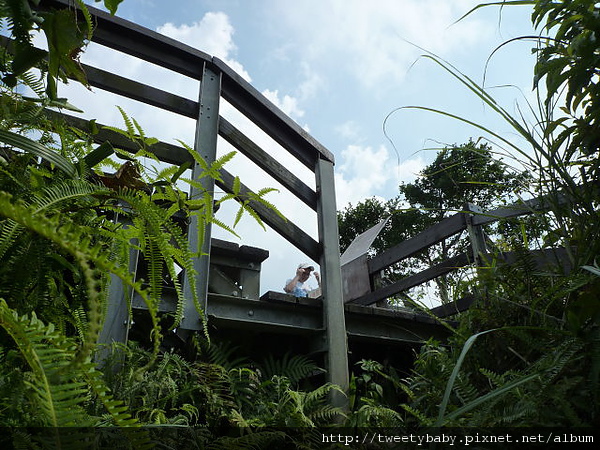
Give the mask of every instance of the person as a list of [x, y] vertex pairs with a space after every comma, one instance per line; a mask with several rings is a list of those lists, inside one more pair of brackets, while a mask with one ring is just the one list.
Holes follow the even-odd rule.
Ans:
[[[320, 293], [321, 282], [319, 273], [314, 271], [314, 267], [307, 263], [302, 263], [297, 268], [295, 277], [287, 280], [284, 287], [284, 291], [297, 297], [317, 297]], [[313, 272], [317, 281], [319, 288], [313, 290], [306, 282], [310, 277]]]

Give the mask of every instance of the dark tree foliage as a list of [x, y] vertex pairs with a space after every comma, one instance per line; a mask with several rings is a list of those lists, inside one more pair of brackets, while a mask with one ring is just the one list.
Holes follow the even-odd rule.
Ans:
[[466, 203], [472, 203], [484, 209], [490, 209], [509, 200], [512, 193], [520, 191], [529, 177], [527, 173], [514, 173], [500, 160], [495, 158], [490, 146], [470, 141], [463, 145], [445, 148], [438, 153], [434, 161], [422, 170], [414, 183], [402, 183], [399, 187], [400, 195], [388, 201], [383, 201], [376, 198], [366, 199], [355, 206], [349, 205], [338, 214], [340, 234], [340, 245], [343, 251], [356, 236], [375, 224], [388, 215], [392, 216], [391, 224], [381, 234], [381, 238], [374, 243], [374, 250], [379, 251], [392, 246], [428, 228], [454, 212], [462, 211]]
[[[373, 252], [378, 253], [410, 238], [439, 222], [447, 216], [463, 210], [466, 203], [472, 203], [485, 210], [490, 210], [510, 199], [512, 193], [520, 191], [529, 176], [526, 172], [516, 173], [510, 171], [502, 161], [495, 158], [490, 146], [470, 141], [459, 146], [445, 148], [438, 153], [434, 161], [424, 168], [413, 183], [402, 183], [399, 187], [400, 195], [388, 201], [382, 201], [375, 198], [367, 199], [354, 207], [350, 206], [338, 214], [341, 248], [345, 249], [356, 236], [389, 215], [390, 219], [373, 245]], [[423, 264], [429, 266], [453, 256], [459, 251], [463, 251], [466, 244], [464, 236], [458, 235], [443, 242], [418, 256], [419, 260], [386, 275], [394, 279]], [[436, 281], [442, 301], [446, 302], [450, 300], [446, 278], [442, 277]]]

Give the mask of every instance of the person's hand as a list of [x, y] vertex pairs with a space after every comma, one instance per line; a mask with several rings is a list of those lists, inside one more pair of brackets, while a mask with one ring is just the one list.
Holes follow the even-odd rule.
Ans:
[[300, 268], [298, 268], [296, 272], [296, 277], [301, 277], [304, 273], [304, 269]]
[[320, 286], [321, 281], [320, 276], [321, 275], [317, 272], [314, 272], [314, 275], [316, 279]]

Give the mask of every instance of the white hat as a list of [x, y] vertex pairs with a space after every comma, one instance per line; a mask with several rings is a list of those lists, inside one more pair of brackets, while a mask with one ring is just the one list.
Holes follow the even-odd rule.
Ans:
[[298, 269], [309, 269], [310, 271], [314, 270], [314, 267], [310, 264], [307, 263], [303, 263], [298, 266]]

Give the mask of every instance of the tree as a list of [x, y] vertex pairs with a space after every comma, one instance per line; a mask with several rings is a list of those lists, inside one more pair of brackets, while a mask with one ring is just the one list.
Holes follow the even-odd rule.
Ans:
[[[0, 423], [5, 426], [92, 426], [107, 422], [123, 427], [140, 423], [115, 392], [110, 392], [94, 359], [108, 304], [108, 288], [112, 277], [141, 296], [146, 305], [152, 326], [147, 335], [153, 346], [145, 365], [133, 368], [137, 380], [157, 361], [163, 331], [158, 308], [165, 278], [169, 278], [178, 299], [173, 328], [182, 319], [184, 297], [182, 285], [178, 280], [178, 268], [184, 269], [192, 287], [186, 299], [198, 305], [195, 277], [206, 276], [195, 271], [193, 261], [199, 253], [190, 243], [181, 224], [195, 217], [201, 230], [209, 221], [233, 231], [213, 215], [222, 202], [236, 200], [241, 204], [237, 219], [247, 212], [262, 225], [258, 216], [247, 203], [272, 190], [263, 188], [258, 194], [227, 194], [214, 202], [212, 193], [201, 189], [200, 177], [219, 177], [219, 171], [235, 153], [228, 153], [209, 164], [198, 152], [182, 143], [189, 156], [204, 169], [188, 183], [199, 191], [194, 198], [179, 188], [186, 165], [144, 170], [141, 159], [158, 160], [148, 147], [158, 141], [146, 136], [140, 124], [121, 110], [126, 129], [107, 128], [132, 142], [122, 150], [105, 141], [96, 147], [93, 134], [99, 131], [93, 119], [89, 131], [73, 128], [43, 108], [53, 106], [70, 107], [66, 100], [57, 97], [57, 83], [68, 75], [85, 84], [85, 74], [76, 59], [91, 36], [92, 26], [89, 12], [81, 0], [77, 1], [80, 10], [70, 7], [46, 12], [37, 0], [12, 1], [0, 0], [0, 27], [8, 26], [10, 44], [0, 51], [0, 249]], [[141, 281], [130, 268], [132, 246], [149, 269]], [[31, 41], [34, 33], [43, 31], [49, 40], [49, 51], [36, 50]], [[103, 418], [89, 408], [90, 402], [98, 402]], [[120, 0], [105, 0], [106, 6], [113, 12]], [[116, 174], [106, 174], [103, 169], [120, 164]], [[112, 159], [115, 155], [127, 161], [123, 165]], [[142, 442], [131, 442], [135, 448], [145, 448]], [[237, 177], [233, 186], [241, 186]]]
[[[488, 210], [506, 201], [512, 193], [521, 189], [528, 177], [528, 173], [509, 171], [506, 165], [500, 160], [495, 158], [491, 146], [470, 141], [459, 146], [447, 147], [440, 151], [433, 162], [422, 170], [414, 183], [402, 183], [399, 187], [400, 195], [388, 201], [382, 201], [375, 198], [368, 199], [354, 206], [350, 205], [343, 211], [338, 214], [341, 248], [345, 249], [356, 236], [389, 215], [392, 218], [373, 245], [373, 251], [380, 252], [413, 236], [439, 222], [450, 214], [463, 210], [466, 203], [473, 203], [483, 209]], [[406, 275], [407, 271], [424, 265], [429, 266], [449, 258], [464, 250], [465, 243], [459, 234], [420, 254], [415, 262], [387, 275], [395, 278], [402, 275]], [[447, 278], [441, 277], [436, 280], [440, 298], [444, 303], [450, 300]]]
[[[513, 127], [516, 133], [525, 139], [527, 147], [522, 147], [470, 121], [508, 147], [531, 169], [536, 194], [543, 194], [555, 227], [546, 227], [545, 244], [561, 245], [568, 251], [570, 270], [558, 270], [554, 267], [539, 267], [530, 258], [531, 254], [523, 252], [514, 265], [498, 265], [479, 275], [477, 282], [485, 286], [485, 299], [458, 318], [460, 325], [447, 346], [432, 342], [423, 348], [415, 364], [414, 377], [409, 378], [405, 388], [410, 400], [404, 407], [421, 426], [445, 426], [478, 427], [511, 426], [592, 427], [598, 424], [600, 391], [598, 363], [598, 341], [600, 328], [600, 270], [598, 263], [600, 224], [598, 169], [600, 93], [598, 88], [600, 5], [594, 0], [532, 1], [508, 0], [478, 5], [471, 11], [492, 5], [533, 5], [532, 22], [545, 36], [536, 40], [537, 61], [534, 70], [534, 88], [540, 99], [540, 111], [531, 111], [537, 116], [530, 124], [521, 116], [515, 119], [483, 89], [450, 65], [436, 58], [431, 58], [473, 92]], [[540, 92], [541, 81], [546, 81], [546, 92]]]

